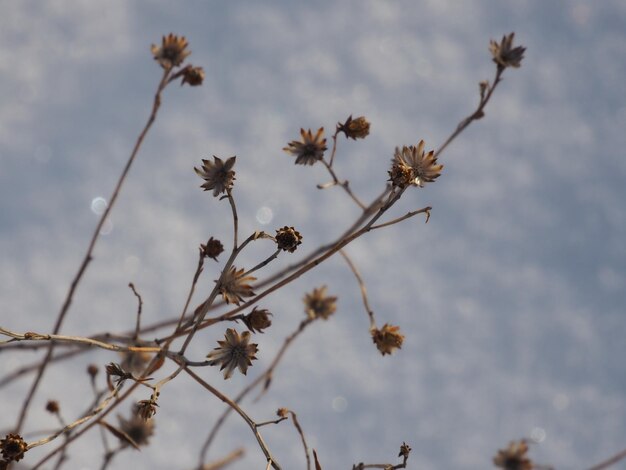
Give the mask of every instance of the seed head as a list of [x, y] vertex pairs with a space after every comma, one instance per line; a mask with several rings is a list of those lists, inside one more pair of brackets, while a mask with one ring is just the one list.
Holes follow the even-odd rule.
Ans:
[[[131, 415], [130, 419], [127, 420], [118, 415], [118, 419], [120, 423], [120, 429], [131, 438], [134, 443], [140, 446], [149, 444], [149, 439], [154, 433], [154, 420], [150, 419], [146, 420], [141, 417], [137, 406], [134, 406]], [[122, 445], [127, 445], [126, 441], [122, 439]]]
[[27, 450], [27, 444], [19, 434], [8, 433], [5, 438], [0, 440], [0, 450], [1, 450], [3, 459], [8, 462], [21, 460]]
[[226, 303], [232, 303], [239, 305], [244, 299], [244, 297], [250, 297], [254, 295], [252, 288], [252, 286], [248, 283], [256, 280], [256, 278], [252, 276], [244, 276], [245, 269], [238, 270], [233, 265], [223, 276], [221, 281], [216, 281], [219, 285], [219, 291]]
[[272, 313], [265, 309], [258, 309], [255, 307], [248, 315], [243, 316], [243, 321], [249, 330], [253, 333], [258, 332], [263, 334], [263, 330], [271, 326], [271, 321], [269, 316], [272, 316]]
[[203, 164], [201, 169], [194, 167], [195, 172], [206, 182], [200, 186], [206, 191], [213, 190], [213, 197], [232, 189], [235, 178], [235, 173], [232, 169], [235, 163], [236, 157], [231, 157], [225, 161], [213, 155], [213, 161], [202, 159]]
[[202, 256], [214, 259], [217, 262], [217, 258], [224, 250], [223, 244], [218, 240], [211, 237], [208, 241], [206, 245], [201, 243], [200, 248]]
[[184, 70], [183, 74], [183, 78], [181, 84], [182, 85], [186, 83], [192, 86], [201, 86], [205, 77], [204, 71], [202, 67], [187, 66]]
[[336, 305], [337, 297], [326, 295], [327, 287], [323, 285], [321, 288], [316, 288], [310, 293], [306, 294], [303, 300], [305, 305], [305, 312], [310, 319], [321, 318], [325, 320], [329, 318], [336, 310]]
[[427, 153], [423, 150], [425, 145], [422, 139], [417, 146], [403, 146], [402, 149], [396, 147], [392, 164], [392, 169], [389, 171], [390, 179], [395, 186], [404, 187], [410, 184], [423, 187], [425, 182], [432, 182], [440, 176], [443, 165], [437, 164], [437, 158], [432, 150]]
[[294, 252], [301, 243], [302, 238], [301, 234], [292, 227], [284, 226], [283, 228], [276, 230], [275, 240], [277, 244], [278, 248], [284, 251]]
[[180, 37], [170, 33], [169, 35], [163, 36], [161, 46], [151, 45], [151, 51], [155, 60], [165, 69], [170, 69], [176, 66], [179, 66], [192, 51], [187, 50], [188, 43], [185, 37]]
[[306, 131], [302, 128], [300, 132], [302, 137], [301, 141], [291, 141], [283, 150], [292, 155], [296, 156], [295, 164], [312, 165], [323, 158], [323, 155], [326, 149], [326, 140], [323, 136], [324, 129], [322, 126], [313, 137], [311, 130]]
[[500, 43], [490, 39], [490, 44], [489, 48], [493, 57], [493, 61], [502, 69], [509, 67], [519, 68], [526, 48], [521, 46], [513, 47], [514, 31], [508, 35], [504, 35]]
[[350, 116], [349, 116], [345, 123], [337, 125], [337, 131], [345, 134], [346, 138], [351, 138], [354, 140], [359, 139], [363, 139], [369, 135], [370, 128], [370, 124], [363, 115], [354, 119]]
[[225, 341], [218, 341], [219, 346], [209, 353], [207, 357], [210, 366], [220, 365], [220, 371], [225, 369], [224, 376], [225, 379], [230, 379], [235, 368], [238, 368], [241, 373], [246, 375], [248, 367], [252, 364], [252, 361], [257, 359], [255, 355], [258, 350], [258, 345], [253, 343], [249, 343], [251, 335], [249, 331], [245, 331], [240, 335], [236, 330], [228, 328], [225, 333]]
[[380, 329], [374, 328], [371, 332], [373, 341], [382, 355], [393, 353], [395, 349], [400, 349], [404, 340], [404, 336], [400, 332], [400, 327], [386, 324]]
[[492, 459], [495, 466], [506, 470], [530, 470], [534, 467], [533, 462], [525, 455], [528, 451], [528, 446], [526, 441], [522, 439], [522, 440], [516, 442], [512, 441], [506, 449], [499, 450], [496, 456]]

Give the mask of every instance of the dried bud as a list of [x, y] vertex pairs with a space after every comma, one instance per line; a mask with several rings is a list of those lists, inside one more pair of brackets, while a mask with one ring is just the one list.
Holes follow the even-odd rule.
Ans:
[[528, 446], [525, 440], [523, 439], [517, 442], [512, 441], [506, 449], [499, 450], [497, 454], [493, 459], [494, 466], [507, 470], [530, 470], [534, 467], [533, 462], [525, 455], [528, 451]]
[[354, 140], [358, 139], [363, 139], [369, 134], [370, 128], [370, 124], [363, 115], [354, 119], [350, 116], [345, 123], [337, 125], [337, 131], [345, 134], [346, 138], [351, 138]]
[[403, 443], [400, 448], [400, 453], [399, 451], [398, 457], [404, 457], [405, 459], [408, 458], [409, 455], [411, 451], [411, 447], [409, 445], [404, 442]]
[[288, 416], [289, 410], [286, 408], [279, 408], [276, 413], [278, 417], [283, 418], [289, 417]]
[[380, 352], [384, 355], [393, 353], [395, 349], [400, 349], [404, 340], [404, 336], [400, 332], [400, 327], [386, 324], [380, 329], [373, 329], [371, 332], [373, 341]]
[[243, 321], [249, 330], [253, 333], [257, 332], [262, 333], [264, 332], [262, 330], [267, 328], [271, 325], [271, 321], [268, 317], [273, 315], [268, 310], [264, 309], [259, 309], [258, 310], [256, 306], [249, 314], [243, 317]]
[[200, 248], [202, 256], [214, 259], [217, 262], [217, 258], [224, 250], [223, 244], [218, 240], [211, 237], [208, 241], [206, 245], [201, 243]]
[[305, 312], [310, 319], [322, 318], [322, 319], [327, 320], [336, 310], [336, 305], [337, 297], [326, 295], [327, 289], [326, 285], [320, 288], [315, 288], [310, 294], [306, 294], [303, 300], [305, 305]]
[[302, 238], [301, 234], [292, 227], [285, 226], [283, 228], [276, 230], [277, 234], [276, 234], [275, 238], [278, 248], [285, 251], [294, 252], [301, 243]]
[[0, 450], [1, 450], [3, 459], [8, 462], [21, 460], [24, 456], [24, 454], [27, 450], [27, 444], [22, 437], [18, 434], [8, 433], [4, 439], [0, 440]]
[[54, 400], [49, 400], [46, 405], [46, 410], [52, 414], [56, 414], [59, 413], [60, 409], [58, 402]]
[[483, 100], [485, 97], [486, 93], [489, 88], [489, 82], [488, 80], [484, 80], [480, 82], [479, 83], [479, 88], [481, 100]]
[[87, 368], [87, 372], [93, 380], [96, 376], [97, 375], [99, 370], [97, 366], [94, 364], [90, 364]]
[[186, 83], [192, 86], [198, 86], [202, 85], [205, 76], [204, 71], [202, 67], [197, 67], [189, 66], [184, 69], [183, 78], [181, 84], [182, 85]]

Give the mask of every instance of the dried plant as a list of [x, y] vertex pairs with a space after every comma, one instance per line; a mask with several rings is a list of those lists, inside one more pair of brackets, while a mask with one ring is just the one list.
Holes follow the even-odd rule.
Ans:
[[[28, 394], [22, 398], [18, 420], [0, 441], [1, 456], [0, 469], [11, 467], [16, 461], [28, 460], [30, 448], [46, 445], [50, 450], [38, 461], [28, 462], [31, 469], [41, 468], [57, 455], [56, 469], [64, 465], [68, 450], [92, 427], [99, 425], [102, 433], [101, 469], [108, 467], [117, 453], [149, 446], [160, 415], [168, 411], [159, 406], [161, 391], [181, 374], [187, 375], [202, 388], [228, 405], [228, 409], [213, 426], [201, 452], [197, 469], [222, 468], [240, 458], [243, 452], [240, 448], [218, 461], [206, 462], [206, 451], [229, 414], [235, 411], [249, 428], [264, 455], [266, 468], [280, 469], [279, 456], [274, 455], [260, 432], [263, 427], [291, 420], [303, 445], [307, 469], [332, 465], [332, 458], [321, 449], [310, 450], [305, 432], [293, 410], [280, 408], [277, 419], [257, 423], [248, 415], [240, 403], [253, 390], [268, 391], [281, 360], [295, 340], [316, 320], [332, 321], [337, 310], [338, 296], [329, 294], [327, 286], [314, 288], [303, 295], [305, 317], [294, 332], [285, 338], [275, 356], [265, 358], [268, 365], [234, 398], [220, 391], [220, 380], [210, 383], [195, 372], [199, 367], [218, 366], [228, 380], [237, 368], [245, 376], [255, 360], [265, 354], [252, 339], [254, 334], [262, 333], [272, 325], [273, 314], [258, 305], [264, 298], [284, 288], [337, 253], [342, 256], [358, 282], [369, 327], [362, 334], [370, 334], [374, 345], [383, 356], [398, 352], [411, 332], [385, 322], [380, 329], [369, 303], [364, 282], [354, 262], [343, 249], [369, 232], [401, 223], [421, 213], [428, 222], [432, 208], [428, 206], [414, 210], [401, 217], [386, 219], [389, 210], [410, 187], [421, 188], [441, 177], [444, 166], [438, 162], [444, 149], [471, 123], [481, 118], [506, 68], [519, 68], [526, 48], [512, 44], [515, 36], [511, 33], [498, 42], [492, 40], [489, 49], [496, 66], [495, 77], [491, 82], [484, 80], [479, 83], [480, 96], [477, 108], [461, 122], [439, 148], [428, 151], [424, 141], [396, 147], [387, 175], [380, 175], [381, 194], [368, 203], [363, 203], [350, 188], [349, 182], [338, 177], [334, 164], [337, 148], [337, 136], [342, 132], [350, 140], [366, 139], [372, 130], [367, 117], [349, 117], [336, 125], [329, 157], [323, 125], [315, 131], [300, 129], [300, 140], [291, 141], [283, 148], [300, 165], [323, 164], [332, 179], [332, 183], [317, 185], [321, 189], [339, 185], [362, 212], [334, 242], [319, 247], [271, 277], [259, 280], [256, 275], [280, 256], [293, 256], [303, 241], [302, 234], [289, 224], [277, 229], [274, 236], [258, 230], [240, 242], [237, 207], [234, 195], [236, 157], [205, 159], [194, 170], [204, 181], [201, 188], [229, 204], [232, 212], [233, 240], [227, 260], [218, 260], [226, 245], [211, 236], [199, 249], [198, 263], [182, 313], [150, 330], [141, 326], [142, 299], [133, 284], [128, 284], [138, 300], [137, 319], [133, 333], [125, 337], [106, 334], [89, 337], [60, 335], [74, 295], [89, 264], [103, 224], [113, 209], [130, 169], [160, 109], [162, 93], [169, 84], [176, 82], [201, 87], [205, 77], [204, 69], [185, 62], [191, 53], [187, 39], [170, 33], [151, 48], [154, 59], [162, 69], [151, 112], [101, 217], [50, 333], [15, 332], [1, 326], [3, 354], [19, 354], [18, 343], [45, 348], [44, 359], [24, 372], [35, 376]], [[44, 371], [54, 362], [89, 353], [96, 347], [122, 359], [118, 363], [111, 360], [104, 366], [90, 365], [87, 371], [94, 395], [87, 412], [68, 424], [62, 419], [59, 401], [49, 400], [45, 409], [59, 419], [59, 428], [37, 441], [25, 442], [22, 432], [35, 394], [42, 391]], [[506, 470], [528, 470], [541, 467], [528, 458], [528, 441], [520, 440], [497, 452], [492, 464]], [[192, 361], [185, 353], [199, 332], [211, 328], [223, 334], [224, 338], [201, 362]], [[207, 257], [220, 263], [220, 274], [208, 296], [200, 301], [194, 311], [188, 312]], [[251, 243], [270, 239], [276, 244], [273, 253], [248, 270], [235, 267], [239, 256]], [[387, 469], [407, 468], [411, 447], [403, 442], [398, 455], [399, 463], [357, 463], [352, 469], [380, 468]], [[119, 417], [119, 426], [112, 425], [104, 419], [123, 403], [134, 401], [130, 418]], [[240, 320], [249, 331], [240, 332], [223, 324]], [[620, 460], [626, 453], [621, 453], [593, 468], [600, 469]], [[150, 389], [149, 398], [138, 400], [135, 391], [144, 391]], [[160, 371], [165, 362], [173, 365], [174, 371], [167, 373]], [[98, 383], [99, 372], [106, 371], [106, 384]], [[52, 442], [62, 435], [63, 440], [56, 448]], [[111, 435], [115, 437], [116, 446], [111, 447]], [[154, 339], [155, 329], [162, 332]], [[353, 438], [359, 438], [357, 429]]]

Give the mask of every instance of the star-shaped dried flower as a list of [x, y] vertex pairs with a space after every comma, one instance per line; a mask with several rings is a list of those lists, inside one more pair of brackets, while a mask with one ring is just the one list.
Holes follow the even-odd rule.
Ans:
[[302, 137], [301, 141], [291, 141], [283, 150], [291, 154], [296, 156], [295, 164], [312, 165], [323, 158], [323, 155], [326, 149], [326, 139], [322, 138], [324, 130], [322, 126], [313, 137], [311, 130], [306, 131], [302, 128], [300, 132]]
[[278, 229], [275, 238], [276, 243], [278, 248], [285, 251], [294, 252], [298, 246], [302, 243], [302, 235], [292, 227], [285, 226], [282, 228]]
[[423, 187], [425, 182], [432, 182], [440, 176], [443, 165], [437, 164], [437, 158], [432, 150], [427, 153], [423, 150], [425, 145], [422, 139], [417, 146], [403, 146], [402, 149], [396, 147], [392, 164], [392, 168], [389, 174], [394, 185], [404, 187], [396, 183], [396, 181], [402, 182], [409, 177], [408, 168], [412, 173], [410, 176], [410, 184]]
[[187, 50], [188, 43], [185, 37], [171, 34], [162, 37], [162, 44], [160, 47], [153, 44], [151, 47], [151, 51], [156, 61], [165, 69], [170, 69], [181, 64], [192, 51]]
[[305, 305], [305, 312], [310, 319], [321, 318], [325, 320], [329, 318], [336, 310], [336, 305], [337, 297], [327, 295], [327, 286], [321, 286], [323, 287], [313, 289], [311, 293], [306, 294], [303, 300]]
[[258, 309], [256, 307], [247, 315], [243, 316], [243, 322], [252, 333], [258, 332], [263, 334], [263, 330], [271, 326], [271, 321], [269, 317], [272, 316], [272, 313], [265, 309]]
[[1, 450], [3, 459], [8, 462], [21, 460], [28, 449], [27, 443], [24, 440], [19, 434], [10, 433], [0, 440], [0, 450]]
[[233, 183], [235, 179], [235, 173], [232, 169], [236, 160], [236, 156], [231, 157], [225, 161], [213, 155], [213, 161], [202, 159], [203, 164], [201, 169], [194, 167], [196, 173], [206, 181], [201, 187], [206, 191], [212, 189], [214, 197], [229, 190], [233, 187]]
[[252, 288], [252, 286], [248, 283], [256, 280], [256, 278], [252, 276], [244, 276], [245, 271], [243, 268], [238, 270], [233, 265], [223, 276], [221, 283], [218, 279], [219, 287], [219, 291], [222, 295], [225, 302], [239, 305], [244, 299], [244, 297], [250, 297], [254, 295]]
[[363, 139], [369, 134], [370, 128], [370, 124], [363, 115], [354, 119], [350, 116], [349, 116], [345, 123], [337, 125], [337, 131], [345, 134], [346, 138], [351, 138], [354, 140], [359, 139]]
[[528, 451], [528, 446], [525, 440], [523, 439], [517, 442], [512, 441], [506, 449], [499, 450], [497, 454], [493, 459], [494, 466], [508, 470], [531, 470], [533, 467], [533, 462], [525, 455]]
[[224, 250], [223, 244], [217, 239], [210, 237], [206, 245], [201, 243], [200, 249], [202, 256], [211, 258], [217, 261], [217, 258]]
[[235, 368], [238, 368], [241, 373], [246, 375], [248, 367], [252, 364], [252, 360], [256, 359], [255, 355], [258, 350], [257, 344], [249, 342], [251, 335], [250, 331], [245, 331], [240, 335], [236, 330], [228, 328], [225, 334], [225, 341], [218, 341], [219, 347], [210, 352], [207, 356], [210, 366], [220, 365], [220, 371], [225, 369], [224, 376], [225, 379], [230, 379]]
[[[149, 439], [154, 433], [154, 419], [149, 419], [145, 420], [140, 415], [138, 407], [134, 406], [132, 411], [130, 419], [126, 420], [122, 416], [118, 415], [118, 419], [120, 423], [120, 430], [126, 434], [131, 439], [133, 443], [139, 446], [149, 445]], [[126, 445], [126, 440], [122, 438], [122, 445]]]
[[504, 35], [500, 43], [490, 39], [490, 44], [489, 48], [493, 57], [493, 61], [501, 68], [512, 67], [516, 68], [520, 67], [523, 56], [526, 49], [523, 46], [513, 47], [514, 31], [508, 35]]
[[202, 67], [187, 66], [183, 72], [183, 78], [181, 82], [181, 86], [186, 83], [192, 86], [198, 86], [202, 85], [205, 75], [204, 71]]
[[373, 341], [382, 355], [393, 353], [395, 349], [400, 349], [404, 340], [404, 336], [400, 332], [400, 327], [386, 324], [380, 329], [374, 328], [371, 332]]

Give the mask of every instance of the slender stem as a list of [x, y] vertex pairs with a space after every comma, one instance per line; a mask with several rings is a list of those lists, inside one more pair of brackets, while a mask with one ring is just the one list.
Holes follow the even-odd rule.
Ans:
[[133, 338], [135, 341], [138, 338], [140, 330], [140, 321], [142, 310], [143, 303], [142, 299], [140, 295], [137, 291], [133, 283], [129, 283], [129, 287], [137, 298], [138, 300], [138, 306], [135, 332]]
[[238, 404], [206, 382], [200, 377], [187, 367], [183, 368], [193, 379], [219, 399], [227, 404], [241, 416], [251, 429], [268, 461], [275, 470], [281, 470], [280, 465], [276, 462], [258, 430], [255, 422], [240, 408]]
[[233, 250], [237, 250], [238, 244], [238, 218], [235, 201], [234, 200], [231, 189], [227, 189], [227, 196], [231, 207], [233, 219]]
[[430, 212], [433, 208], [429, 206], [424, 208], [414, 211], [409, 212], [403, 216], [392, 220], [388, 222], [372, 226], [371, 229], [373, 230], [389, 226], [403, 221], [418, 214], [425, 213], [426, 215], [426, 219], [425, 223], [429, 222], [430, 216]]
[[358, 270], [350, 258], [345, 252], [344, 250], [340, 250], [340, 254], [344, 259], [353, 273], [358, 283], [360, 289], [363, 302], [365, 310], [369, 317], [370, 323], [370, 328], [375, 328], [376, 324], [375, 323], [374, 313], [369, 304], [366, 287], [364, 282]]
[[[165, 69], [156, 91], [151, 112], [146, 124], [139, 135], [129, 158], [120, 176], [106, 208], [99, 221], [93, 234], [86, 253], [73, 280], [67, 293], [53, 329], [53, 334], [58, 334], [72, 302], [74, 293], [92, 259], [92, 254], [104, 223], [112, 210], [125, 180], [147, 133], [156, 119], [157, 113], [161, 103], [161, 94], [167, 84], [167, 79], [171, 69]], [[23, 402], [15, 429], [15, 432], [19, 433], [24, 423], [28, 409], [53, 354], [54, 344], [51, 342], [33, 383]]]
[[620, 461], [626, 457], [626, 448], [618, 453], [606, 460], [589, 468], [588, 470], [603, 470]]
[[360, 200], [352, 191], [349, 186], [349, 181], [347, 180], [341, 182], [338, 178], [335, 172], [332, 168], [332, 163], [327, 163], [323, 158], [321, 161], [325, 166], [333, 179], [332, 184], [317, 185], [318, 189], [324, 189], [331, 186], [338, 185], [342, 187], [345, 191], [360, 208], [365, 212], [367, 208]]
[[307, 463], [307, 470], [310, 470], [311, 466], [309, 452], [306, 440], [303, 432], [296, 415], [293, 411], [289, 410], [290, 415], [291, 414], [293, 422], [300, 436], [303, 445]]

